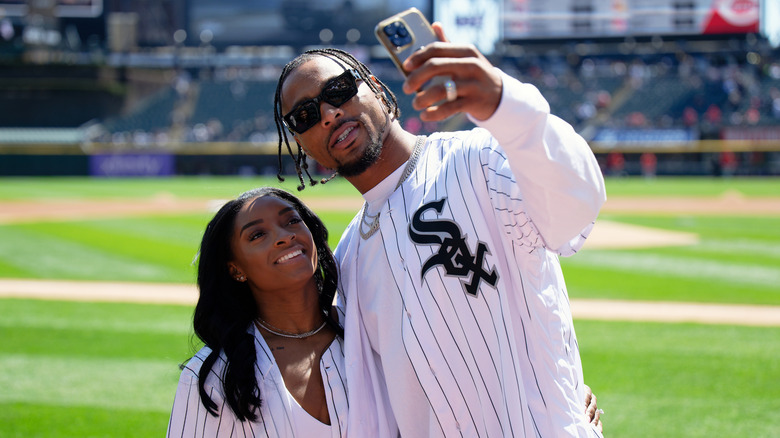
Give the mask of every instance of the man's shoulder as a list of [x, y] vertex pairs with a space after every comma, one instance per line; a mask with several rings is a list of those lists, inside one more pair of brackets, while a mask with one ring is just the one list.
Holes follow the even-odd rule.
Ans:
[[490, 132], [485, 129], [480, 127], [470, 127], [472, 128], [449, 131], [437, 131], [429, 135], [430, 140], [437, 142], [456, 141], [460, 139], [464, 139], [476, 136], [480, 137], [485, 135], [490, 136]]
[[336, 247], [333, 252], [337, 262], [340, 262], [351, 241], [356, 237], [357, 231], [357, 225], [359, 222], [359, 215], [356, 215], [352, 220], [347, 226], [342, 234]]
[[480, 127], [475, 127], [469, 130], [451, 131], [442, 131], [431, 134], [430, 138], [430, 142], [433, 147], [440, 149], [442, 153], [452, 152], [459, 150], [470, 151], [479, 151], [488, 148], [495, 148], [499, 146], [496, 140], [488, 130]]

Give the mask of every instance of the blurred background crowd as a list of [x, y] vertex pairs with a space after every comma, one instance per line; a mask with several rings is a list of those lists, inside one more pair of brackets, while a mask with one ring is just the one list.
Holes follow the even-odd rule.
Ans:
[[[290, 0], [255, 2], [196, 0], [129, 1], [121, 0], [0, 0], [0, 153], [22, 153], [28, 145], [57, 144], [74, 146], [83, 152], [154, 151], [262, 154], [275, 152], [278, 136], [273, 119], [273, 93], [282, 66], [304, 48], [333, 44], [357, 54], [399, 97], [403, 123], [412, 133], [470, 128], [467, 118], [456, 117], [438, 125], [422, 123], [401, 88], [402, 77], [378, 46], [372, 32], [375, 21], [409, 6], [417, 6], [432, 20], [442, 16], [451, 36], [459, 36], [459, 26], [488, 26], [490, 5], [500, 5], [496, 16], [504, 31], [485, 48], [492, 62], [511, 75], [538, 86], [549, 101], [553, 113], [568, 121], [591, 143], [607, 174], [780, 174], [780, 53], [771, 33], [761, 25], [775, 9], [758, 1], [739, 2], [712, 0], [659, 2], [625, 1], [482, 1], [476, 6], [458, 0], [440, 1], [331, 0], [316, 3]], [[747, 8], [756, 20], [728, 22], [726, 12]], [[665, 14], [662, 18], [646, 19], [650, 10]]]

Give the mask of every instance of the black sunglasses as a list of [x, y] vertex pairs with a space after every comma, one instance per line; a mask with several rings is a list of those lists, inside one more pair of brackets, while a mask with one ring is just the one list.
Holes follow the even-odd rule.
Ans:
[[327, 81], [319, 96], [305, 101], [294, 107], [290, 112], [283, 116], [283, 119], [288, 128], [300, 134], [303, 133], [321, 120], [320, 107], [320, 102], [324, 101], [332, 106], [339, 107], [348, 101], [357, 94], [358, 90], [357, 81], [360, 77], [358, 72], [353, 69], [349, 69], [340, 75]]

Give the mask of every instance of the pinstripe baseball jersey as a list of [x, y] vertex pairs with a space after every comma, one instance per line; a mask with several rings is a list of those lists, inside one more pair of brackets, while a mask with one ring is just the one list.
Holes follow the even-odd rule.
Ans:
[[[207, 378], [205, 389], [216, 404], [220, 415], [215, 417], [208, 413], [202, 404], [198, 389], [198, 371], [211, 350], [207, 347], [202, 348], [188, 363], [181, 374], [176, 393], [167, 433], [168, 437], [304, 437], [312, 436], [300, 430], [300, 422], [295, 419], [300, 415], [308, 415], [286, 389], [281, 373], [268, 346], [254, 324], [249, 330], [254, 336], [257, 355], [255, 368], [260, 390], [262, 403], [256, 421], [239, 421], [225, 400], [221, 376], [225, 367], [225, 354], [221, 354]], [[343, 339], [336, 337], [322, 356], [320, 365], [331, 423], [329, 434], [320, 436], [335, 438], [345, 436], [348, 406], [346, 396], [346, 385], [344, 373]], [[311, 421], [318, 421], [311, 416]]]
[[572, 255], [581, 247], [605, 199], [603, 177], [588, 144], [565, 122], [549, 114], [548, 104], [535, 88], [504, 75], [503, 97], [495, 115], [471, 131], [431, 134], [412, 174], [398, 189], [394, 190], [400, 170], [365, 195], [371, 214], [380, 212], [379, 231], [366, 240], [360, 237], [361, 213], [348, 226], [337, 249], [346, 308], [345, 345], [350, 407], [349, 436], [437, 437], [516, 437], [601, 436], [584, 415], [583, 373], [567, 293], [558, 257]]

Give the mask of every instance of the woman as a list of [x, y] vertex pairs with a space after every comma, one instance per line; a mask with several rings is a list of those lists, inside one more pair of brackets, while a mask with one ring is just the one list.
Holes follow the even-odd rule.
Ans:
[[343, 333], [332, 305], [338, 281], [335, 261], [327, 243], [327, 230], [319, 218], [296, 197], [280, 189], [263, 188], [249, 191], [224, 205], [207, 226], [201, 243], [197, 279], [200, 294], [194, 316], [194, 331], [206, 345], [183, 367], [168, 428], [168, 436], [220, 436], [342, 437], [346, 418], [346, 384], [343, 379]]

